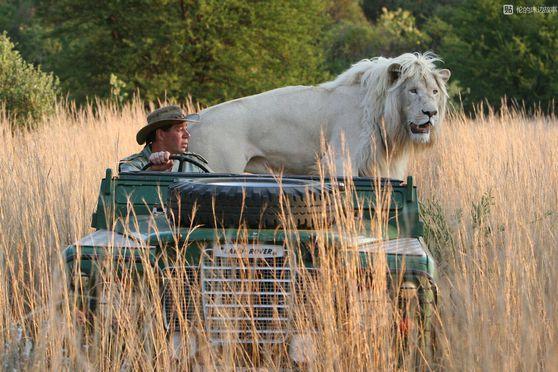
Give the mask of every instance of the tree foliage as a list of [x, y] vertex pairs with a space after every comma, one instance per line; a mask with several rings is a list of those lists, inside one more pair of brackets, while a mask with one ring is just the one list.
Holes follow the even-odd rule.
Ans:
[[2, 0], [0, 3], [0, 32], [6, 31], [18, 51], [26, 61], [35, 65], [45, 63], [46, 55], [44, 52], [46, 45], [43, 44], [44, 31], [36, 16], [36, 3], [40, 0]]
[[13, 122], [21, 126], [34, 127], [38, 119], [52, 111], [56, 100], [58, 85], [58, 80], [51, 74], [45, 73], [41, 71], [40, 67], [36, 67], [24, 61], [18, 52], [14, 49], [14, 45], [10, 40], [6, 33], [0, 34], [0, 104], [6, 111], [10, 118], [15, 119]]
[[331, 0], [328, 6], [328, 12], [334, 22], [339, 22], [344, 21], [354, 23], [359, 23], [361, 24], [366, 22], [366, 17], [362, 8], [359, 0]]
[[[483, 99], [498, 107], [502, 96], [551, 109], [558, 91], [558, 81], [556, 52], [558, 45], [558, 14], [526, 14], [502, 15], [503, 1], [475, 0], [212, 0], [128, 0], [108, 1], [74, 0], [4, 0], [0, 5], [0, 30], [6, 30], [25, 60], [59, 76], [64, 90], [72, 98], [82, 103], [88, 97], [110, 97], [119, 102], [129, 99], [137, 92], [146, 100], [170, 99], [181, 101], [190, 95], [203, 104], [211, 104], [285, 85], [317, 83], [342, 71], [360, 59], [378, 56], [394, 56], [404, 52], [432, 50], [441, 56], [452, 73], [450, 92], [462, 98], [466, 108]], [[533, 0], [529, 6], [545, 5], [544, 0]]]
[[417, 21], [417, 25], [421, 26], [426, 21], [433, 15], [440, 6], [445, 5], [455, 5], [461, 2], [461, 0], [362, 0], [362, 8], [364, 13], [368, 19], [374, 22], [382, 16], [384, 8], [390, 11], [395, 11], [399, 9], [403, 9], [409, 11]]
[[283, 1], [197, 0], [170, 1], [166, 0], [129, 0], [106, 2], [101, 6], [89, 0], [51, 0], [42, 2], [42, 19], [50, 25], [58, 25], [50, 37], [60, 42], [60, 47], [51, 57], [50, 67], [59, 75], [72, 96], [82, 100], [86, 95], [108, 96], [110, 92], [110, 78], [112, 74], [125, 84], [130, 93], [138, 89], [145, 99], [153, 100], [166, 96], [184, 100], [189, 94], [206, 104], [254, 93], [288, 84], [311, 83], [324, 78], [323, 53], [318, 41], [327, 22], [326, 1], [318, 0]]
[[412, 14], [405, 10], [399, 9], [395, 11], [390, 11], [384, 8], [381, 16], [373, 26], [366, 23], [339, 22], [331, 31], [328, 58], [328, 65], [332, 71], [337, 73], [347, 68], [352, 64], [364, 58], [369, 58], [376, 56], [394, 57], [405, 52], [414, 52], [426, 49], [430, 40], [428, 35], [418, 29], [415, 24], [415, 20]]
[[[502, 4], [487, 0], [466, 0], [459, 6], [440, 8], [437, 16], [430, 20], [426, 28], [439, 52], [453, 72], [456, 79], [462, 88], [461, 92], [465, 106], [470, 108], [474, 103], [485, 100], [492, 105], [499, 106], [502, 95], [525, 103], [529, 106], [541, 104], [543, 109], [552, 109], [551, 105], [556, 105], [554, 99], [558, 93], [558, 61], [555, 54], [558, 49], [558, 14], [517, 14], [509, 16], [502, 15]], [[541, 0], [534, 5], [544, 5]]]

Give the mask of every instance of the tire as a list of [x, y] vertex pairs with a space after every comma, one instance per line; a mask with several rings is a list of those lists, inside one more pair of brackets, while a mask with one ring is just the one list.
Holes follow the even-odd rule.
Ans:
[[279, 180], [269, 177], [237, 177], [212, 177], [184, 180], [169, 186], [169, 199], [167, 211], [178, 225], [187, 227], [195, 225], [204, 225], [204, 227], [238, 227], [242, 224], [249, 228], [274, 228], [281, 225], [281, 203], [287, 215], [291, 216], [295, 226], [302, 229], [310, 229], [314, 227], [316, 220], [316, 216], [320, 216], [326, 207], [327, 221], [320, 221], [320, 226], [331, 225], [331, 207], [328, 196], [331, 192], [330, 187], [324, 187], [317, 181], [284, 178]]

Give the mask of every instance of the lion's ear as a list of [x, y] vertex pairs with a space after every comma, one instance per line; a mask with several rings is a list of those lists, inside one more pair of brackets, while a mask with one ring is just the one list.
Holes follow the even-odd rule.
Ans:
[[397, 63], [392, 63], [388, 68], [388, 78], [389, 84], [390, 86], [394, 84], [399, 78], [401, 74], [401, 65]]
[[445, 83], [448, 81], [451, 75], [451, 71], [448, 69], [442, 69], [438, 71], [438, 74], [440, 77], [444, 82]]

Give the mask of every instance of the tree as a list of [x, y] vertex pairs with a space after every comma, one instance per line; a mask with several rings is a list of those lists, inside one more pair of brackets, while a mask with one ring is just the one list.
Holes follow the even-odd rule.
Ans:
[[385, 8], [390, 11], [395, 11], [398, 9], [408, 10], [414, 17], [419, 27], [432, 17], [439, 7], [443, 5], [458, 4], [462, 0], [362, 0], [362, 6], [363, 12], [370, 21], [374, 22], [382, 16], [384, 7]]
[[104, 97], [110, 95], [110, 76], [116, 77], [131, 94], [137, 89], [146, 100], [155, 100], [165, 96], [183, 100], [190, 94], [205, 105], [289, 84], [312, 83], [327, 77], [324, 68], [323, 55], [319, 42], [321, 33], [329, 19], [326, 10], [327, 0], [271, 1], [213, 0], [127, 0], [107, 2], [102, 5], [90, 0], [44, 0], [39, 10], [46, 25], [58, 25], [50, 36], [61, 47], [51, 56], [49, 67], [58, 74], [72, 97], [81, 100], [94, 95]]
[[389, 11], [384, 7], [382, 15], [373, 26], [368, 23], [341, 22], [330, 31], [330, 47], [328, 51], [328, 66], [333, 73], [339, 73], [361, 59], [377, 56], [393, 57], [406, 52], [422, 51], [430, 44], [430, 38], [416, 27], [414, 18], [410, 12], [403, 10]]
[[34, 66], [24, 61], [18, 52], [14, 49], [14, 45], [10, 40], [5, 31], [0, 37], [0, 104], [6, 111], [9, 117], [20, 126], [34, 127], [38, 119], [52, 112], [56, 99], [58, 88], [58, 81], [52, 74], [48, 74], [41, 71], [40, 67], [35, 68]]
[[[555, 54], [558, 49], [558, 20], [556, 15], [548, 14], [513, 15], [509, 16], [503, 15], [502, 5], [488, 0], [466, 0], [462, 5], [442, 8], [425, 27], [446, 63], [461, 86], [464, 105], [469, 109], [474, 103], [484, 100], [495, 106], [499, 106], [501, 98], [505, 95], [519, 101], [523, 101], [528, 105], [541, 104], [543, 108], [552, 110], [557, 103], [553, 101], [558, 93], [558, 61]], [[543, 1], [537, 1], [535, 5], [543, 5]]]
[[36, 2], [39, 0], [5, 0], [0, 2], [0, 31], [6, 31], [11, 41], [15, 44], [16, 48], [24, 60], [35, 65], [44, 64], [46, 55], [45, 52], [48, 46], [42, 44], [44, 31], [36, 18]]
[[334, 22], [349, 22], [357, 24], [361, 24], [366, 22], [366, 18], [362, 8], [359, 0], [331, 0], [328, 6], [327, 10], [329, 14]]

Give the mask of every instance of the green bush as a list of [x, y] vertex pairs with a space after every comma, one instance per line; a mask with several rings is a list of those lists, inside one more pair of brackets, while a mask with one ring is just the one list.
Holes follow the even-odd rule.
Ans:
[[56, 100], [58, 89], [58, 81], [53, 75], [41, 71], [40, 67], [36, 67], [24, 61], [9, 38], [6, 33], [0, 34], [0, 105], [6, 112], [11, 121], [19, 126], [35, 127], [38, 119], [52, 112]]

